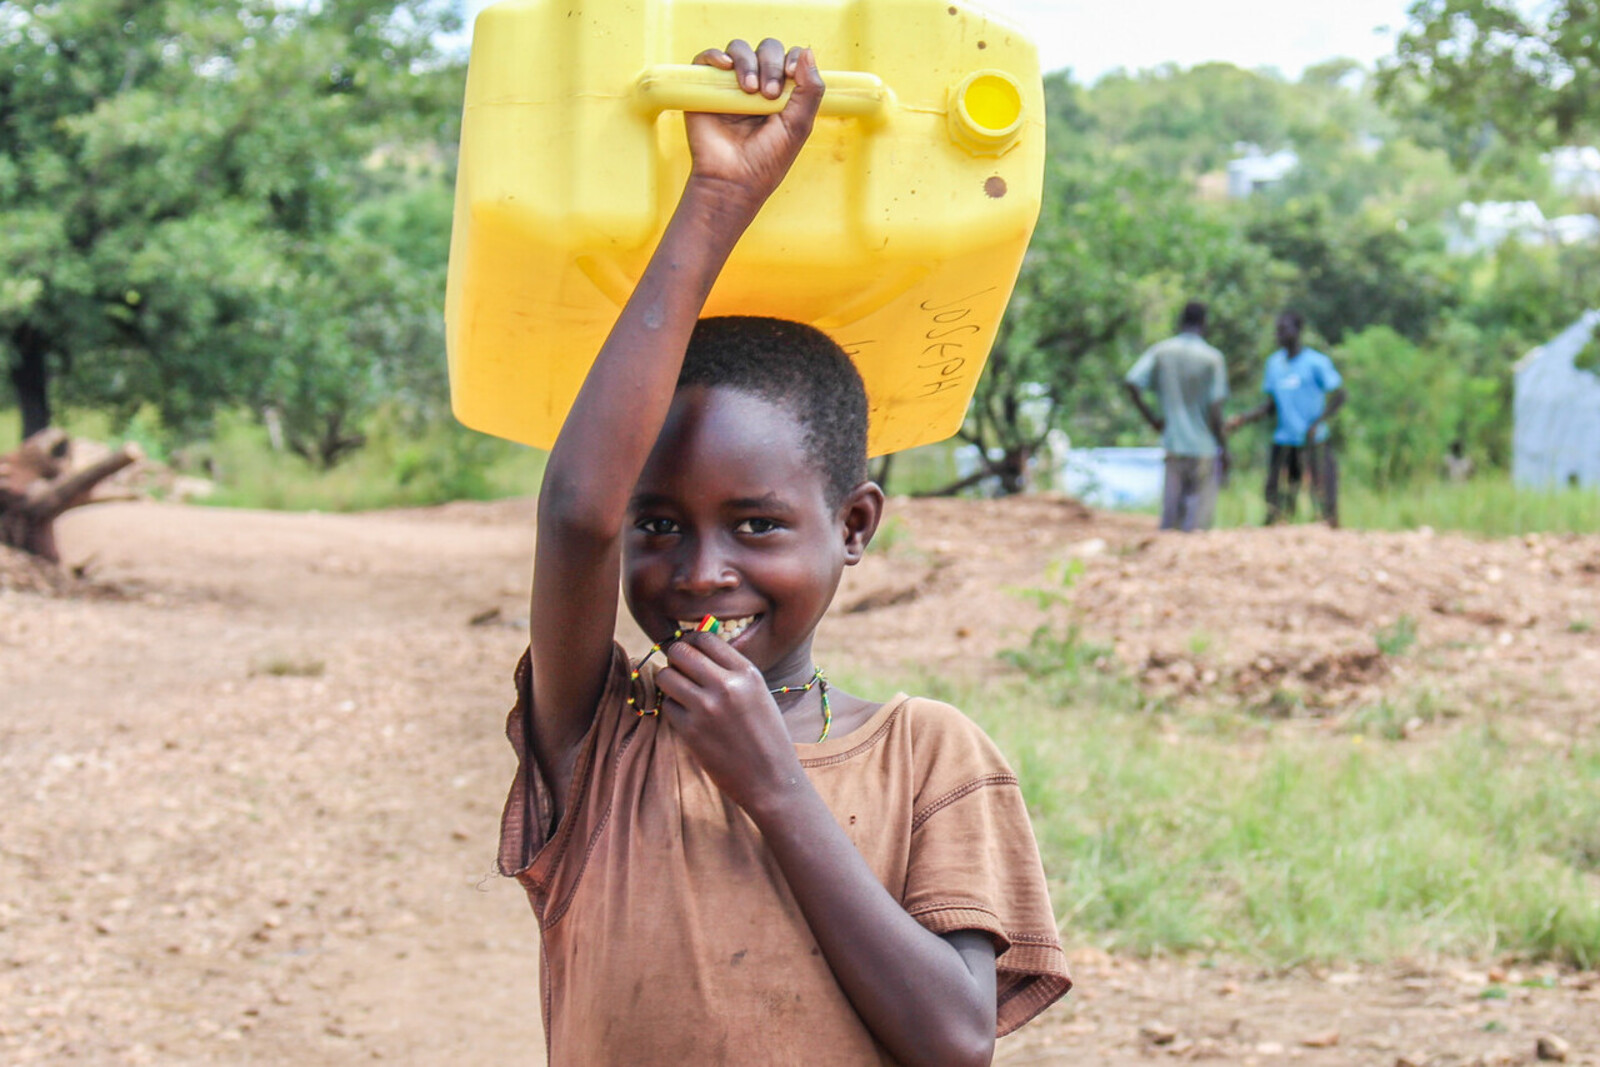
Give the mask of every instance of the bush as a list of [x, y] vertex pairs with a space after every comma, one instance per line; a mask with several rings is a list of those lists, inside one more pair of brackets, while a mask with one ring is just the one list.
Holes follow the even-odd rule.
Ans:
[[1457, 429], [1457, 415], [1468, 392], [1465, 380], [1442, 350], [1420, 348], [1384, 325], [1350, 336], [1337, 352], [1337, 363], [1346, 381], [1349, 397], [1346, 411], [1336, 420], [1348, 445], [1345, 464], [1356, 479], [1377, 489], [1388, 488], [1436, 471]]

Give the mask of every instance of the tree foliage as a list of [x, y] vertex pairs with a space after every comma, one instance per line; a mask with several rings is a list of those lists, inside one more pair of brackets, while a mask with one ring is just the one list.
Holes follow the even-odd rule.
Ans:
[[1431, 114], [1447, 134], [1445, 142], [1459, 162], [1468, 163], [1489, 147], [1488, 130], [1511, 143], [1559, 144], [1596, 134], [1600, 103], [1600, 7], [1590, 0], [1558, 0], [1532, 8], [1515, 0], [1417, 0], [1409, 9], [1410, 22], [1399, 37], [1395, 55], [1382, 70], [1383, 92], [1392, 103]]
[[65, 400], [125, 412], [152, 404], [170, 426], [194, 427], [222, 405], [277, 410], [291, 446], [330, 464], [360, 440], [356, 427], [374, 398], [414, 360], [438, 358], [437, 279], [403, 257], [381, 224], [361, 225], [359, 210], [427, 188], [448, 198], [444, 147], [454, 140], [460, 77], [436, 51], [436, 36], [455, 24], [450, 6], [437, 0], [326, 0], [312, 5], [271, 0], [80, 0], [27, 5], [0, 0], [0, 215], [9, 238], [0, 249], [0, 335], [29, 431], [48, 419], [51, 380]]
[[[1352, 470], [1365, 480], [1390, 484], [1429, 474], [1454, 440], [1483, 465], [1507, 460], [1513, 361], [1600, 300], [1600, 251], [1591, 246], [1533, 247], [1514, 241], [1480, 253], [1451, 252], [1447, 239], [1458, 205], [1467, 200], [1540, 198], [1551, 215], [1573, 209], [1553, 193], [1536, 149], [1500, 139], [1471, 159], [1452, 153], [1466, 143], [1464, 129], [1412, 86], [1398, 99], [1395, 64], [1378, 81], [1353, 63], [1336, 60], [1308, 69], [1298, 81], [1220, 64], [1116, 74], [1084, 87], [1059, 74], [1046, 80], [1049, 162], [1042, 216], [964, 436], [981, 445], [1005, 488], [1020, 487], [1026, 461], [1054, 427], [1087, 444], [1148, 442], [1152, 437], [1119, 390], [1122, 375], [1143, 348], [1169, 334], [1185, 300], [1205, 300], [1213, 312], [1209, 338], [1227, 357], [1238, 408], [1253, 405], [1277, 310], [1291, 306], [1306, 316], [1309, 340], [1346, 362], [1351, 404], [1335, 423], [1352, 452]], [[1239, 201], [1224, 197], [1223, 165], [1246, 150], [1247, 141], [1266, 153], [1292, 148], [1300, 164], [1285, 180]], [[1419, 4], [1422, 12], [1477, 10], [1487, 5]]]

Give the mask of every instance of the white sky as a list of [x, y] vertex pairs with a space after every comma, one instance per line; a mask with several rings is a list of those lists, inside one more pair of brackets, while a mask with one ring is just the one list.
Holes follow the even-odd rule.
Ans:
[[[1334, 57], [1349, 57], [1368, 64], [1392, 50], [1393, 31], [1404, 24], [1409, 0], [1074, 0], [985, 0], [990, 7], [1012, 16], [1035, 40], [1046, 72], [1070, 66], [1081, 83], [1119, 67], [1136, 70], [1171, 61], [1186, 67], [1206, 61], [1228, 61], [1247, 68], [1271, 66], [1294, 78], [1307, 66]], [[491, 0], [461, 0], [469, 18]]]

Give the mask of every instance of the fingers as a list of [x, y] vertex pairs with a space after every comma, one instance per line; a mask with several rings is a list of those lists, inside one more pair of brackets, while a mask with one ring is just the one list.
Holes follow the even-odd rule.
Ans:
[[732, 68], [735, 72], [740, 86], [747, 92], [757, 92], [761, 85], [756, 54], [749, 44], [741, 39], [730, 41], [725, 51], [732, 61]]
[[734, 66], [734, 61], [725, 50], [714, 48], [709, 48], [696, 55], [692, 61], [693, 64], [710, 66], [723, 70], [731, 70]]
[[[668, 662], [656, 675], [656, 686], [668, 701], [663, 707], [675, 721], [691, 710], [704, 712], [716, 708], [737, 707], [767, 690], [750, 662], [718, 636], [696, 632], [675, 642], [665, 650]], [[742, 677], [747, 670], [752, 677]]]
[[768, 99], [776, 99], [782, 94], [786, 76], [786, 55], [783, 44], [772, 38], [766, 38], [758, 45], [756, 54], [761, 91]]
[[794, 79], [795, 89], [780, 116], [791, 132], [803, 138], [809, 135], [822, 101], [825, 89], [812, 48], [800, 49], [795, 61]]
[[662, 712], [667, 714], [669, 719], [677, 719], [687, 708], [700, 706], [703, 702], [700, 688], [679, 671], [670, 667], [666, 667], [656, 673], [655, 680], [656, 688], [663, 698], [660, 705]]
[[[731, 40], [725, 49], [707, 49], [694, 58], [696, 63], [734, 71], [741, 88], [748, 92], [759, 92], [770, 100], [781, 96], [787, 80], [795, 79], [797, 89], [803, 84], [813, 85], [819, 92], [822, 84], [810, 49], [797, 46], [785, 50], [782, 43], [772, 38], [766, 38], [753, 48], [743, 39]], [[809, 71], [808, 82], [801, 82], [802, 71]]]
[[666, 651], [668, 663], [699, 684], [706, 684], [717, 673], [737, 671], [751, 666], [748, 660], [721, 637], [710, 633], [692, 633], [673, 643]]

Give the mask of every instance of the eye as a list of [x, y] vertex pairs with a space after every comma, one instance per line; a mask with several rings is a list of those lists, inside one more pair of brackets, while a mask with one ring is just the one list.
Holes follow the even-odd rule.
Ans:
[[636, 529], [649, 536], [667, 536], [678, 532], [678, 525], [673, 520], [661, 517], [646, 517], [638, 520], [635, 524]]
[[749, 534], [758, 535], [772, 532], [780, 528], [779, 524], [773, 520], [765, 518], [748, 518], [739, 522], [735, 528], [735, 532], [739, 534]]

